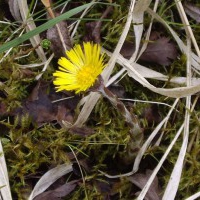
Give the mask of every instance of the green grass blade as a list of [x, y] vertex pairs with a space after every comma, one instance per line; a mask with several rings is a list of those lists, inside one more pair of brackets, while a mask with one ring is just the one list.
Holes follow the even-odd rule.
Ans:
[[33, 30], [29, 32], [24, 34], [20, 37], [8, 42], [4, 44], [0, 47], [0, 53], [1, 53], [11, 48], [12, 47], [14, 47], [29, 39], [35, 35], [36, 35], [50, 28], [56, 24], [71, 17], [72, 16], [80, 12], [89, 6], [90, 6], [95, 3], [93, 2], [91, 3], [85, 4], [76, 8], [72, 9], [69, 11], [53, 19], [52, 19], [45, 23]]

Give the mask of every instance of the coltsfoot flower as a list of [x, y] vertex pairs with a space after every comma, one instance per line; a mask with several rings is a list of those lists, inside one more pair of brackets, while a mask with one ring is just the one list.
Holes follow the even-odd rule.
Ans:
[[90, 42], [85, 42], [87, 43], [83, 43], [83, 48], [82, 50], [81, 45], [75, 45], [73, 49], [66, 51], [67, 58], [63, 57], [62, 57], [58, 60], [59, 68], [53, 75], [55, 78], [54, 82], [53, 82], [56, 87], [57, 91], [67, 90], [68, 91], [74, 91], [77, 93], [85, 91], [92, 87], [97, 79], [97, 78], [101, 73], [105, 66], [104, 61], [104, 57], [105, 56], [100, 53], [101, 48], [99, 44], [94, 44]]

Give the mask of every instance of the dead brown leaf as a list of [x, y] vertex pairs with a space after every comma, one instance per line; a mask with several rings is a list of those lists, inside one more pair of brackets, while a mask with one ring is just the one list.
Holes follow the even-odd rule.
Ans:
[[[53, 27], [47, 30], [47, 38], [52, 42], [51, 47], [51, 48], [54, 53], [55, 57], [60, 57], [63, 55], [65, 55], [65, 51], [71, 49], [72, 45], [70, 37], [68, 31], [67, 22], [65, 21], [63, 21], [57, 24]], [[51, 7], [51, 0], [41, 0], [48, 12], [50, 17], [53, 18], [60, 15], [60, 13], [52, 10]]]
[[185, 11], [191, 18], [195, 20], [199, 23], [200, 23], [200, 7], [195, 6], [194, 4], [186, 3], [184, 5]]
[[135, 47], [133, 43], [131, 42], [125, 41], [122, 47], [120, 52], [123, 57], [127, 59], [130, 59], [135, 50]]
[[47, 122], [52, 122], [50, 121], [56, 120], [57, 109], [53, 105], [48, 97], [48, 96], [45, 91], [43, 87], [42, 89], [40, 82], [39, 82], [33, 90], [28, 99], [26, 100], [22, 109], [22, 113], [28, 113], [31, 117], [35, 123], [40, 124]]
[[149, 42], [147, 47], [143, 54], [141, 55], [140, 60], [152, 63], [156, 63], [158, 64], [167, 66], [171, 64], [172, 60], [174, 60], [177, 56], [177, 51], [176, 47], [174, 43], [170, 42], [170, 39], [164, 36], [162, 36], [162, 33], [154, 31], [155, 32], [152, 32], [149, 39], [150, 39], [150, 42]]
[[15, 110], [12, 114], [13, 115], [24, 116], [22, 115], [28, 114], [31, 118], [34, 124], [41, 125], [44, 123], [48, 123], [54, 121], [54, 120], [58, 122], [61, 126], [63, 120], [72, 123], [73, 119], [73, 112], [76, 106], [78, 101], [76, 98], [54, 103], [51, 101], [55, 100], [68, 97], [69, 96], [61, 96], [65, 94], [58, 94], [54, 92], [49, 89], [49, 83], [38, 82], [38, 83], [34, 88], [28, 98], [23, 102], [22, 107]]
[[94, 134], [95, 131], [91, 128], [87, 127], [82, 126], [84, 127], [80, 127], [72, 126], [74, 127], [70, 128], [70, 132], [74, 134], [81, 135], [82, 136], [86, 136]]
[[115, 84], [111, 85], [108, 87], [111, 92], [115, 94], [118, 98], [125, 98], [125, 91], [124, 87], [118, 84]]
[[65, 184], [53, 190], [50, 190], [46, 192], [44, 192], [33, 199], [36, 200], [59, 200], [64, 197], [71, 193], [71, 192], [76, 188], [77, 184], [78, 181], [76, 180], [74, 181], [72, 181]]
[[152, 105], [147, 107], [143, 110], [142, 117], [146, 119], [149, 125], [151, 124], [158, 123], [161, 121], [161, 117], [159, 113], [157, 105]]
[[20, 69], [20, 78], [30, 78], [34, 76], [35, 75], [34, 72], [29, 69]]
[[[51, 41], [51, 49], [57, 58], [62, 57], [60, 56], [65, 56], [65, 49], [63, 47], [61, 40], [59, 36], [59, 34], [58, 30], [56, 26], [51, 27], [53, 28], [48, 29], [46, 35], [47, 35], [47, 39]], [[72, 47], [72, 45], [68, 30], [68, 25], [66, 21], [63, 21], [57, 24], [58, 28], [59, 26], [60, 33], [62, 36], [65, 45], [67, 50], [71, 49]], [[58, 16], [58, 13], [55, 15]]]
[[113, 8], [112, 6], [109, 6], [103, 13], [99, 21], [90, 22], [86, 23], [86, 34], [84, 38], [84, 41], [93, 41], [95, 43], [100, 43], [101, 41], [101, 37], [100, 35], [102, 23], [102, 19], [105, 19], [110, 12], [112, 12]]
[[[151, 170], [147, 170], [145, 174], [138, 173], [133, 175], [129, 177], [128, 176], [128, 180], [134, 184], [135, 185], [142, 190], [144, 187], [149, 178], [152, 173], [152, 171]], [[150, 187], [145, 197], [145, 200], [161, 200], [160, 193], [161, 195], [161, 191], [158, 184], [158, 179], [156, 176]]]
[[[147, 62], [152, 63], [156, 63], [161, 65], [166, 66], [170, 65], [172, 61], [176, 58], [178, 54], [177, 49], [174, 43], [171, 42], [170, 39], [164, 36], [159, 36], [162, 34], [155, 32], [153, 32], [150, 37], [150, 40], [146, 49], [138, 60]], [[134, 45], [133, 43], [127, 42], [123, 45], [121, 52], [121, 53], [126, 59], [130, 58], [135, 50]]]
[[[51, 28], [47, 30], [47, 37], [51, 42], [51, 49], [54, 53], [55, 57], [60, 57], [65, 55], [65, 51], [71, 49], [72, 47], [72, 43], [69, 35], [68, 26], [66, 21], [62, 21]], [[54, 11], [51, 8], [51, 1], [49, 0], [41, 0], [47, 9], [49, 14], [51, 18], [54, 18], [60, 15], [62, 13]]]
[[96, 180], [94, 184], [95, 184], [96, 187], [99, 192], [99, 193], [104, 194], [111, 194], [111, 183], [113, 182], [109, 183], [104, 181]]

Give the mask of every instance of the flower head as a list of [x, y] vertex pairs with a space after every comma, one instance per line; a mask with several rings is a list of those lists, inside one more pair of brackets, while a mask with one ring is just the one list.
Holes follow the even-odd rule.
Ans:
[[88, 90], [91, 86], [93, 86], [98, 77], [101, 73], [105, 66], [104, 61], [104, 55], [100, 55], [100, 50], [101, 48], [99, 44], [95, 44], [88, 42], [87, 43], [83, 43], [83, 48], [82, 50], [81, 45], [77, 45], [72, 49], [68, 51], [66, 51], [67, 58], [63, 57], [62, 57], [58, 60], [59, 68], [53, 75], [55, 78], [54, 82], [53, 82], [56, 87], [57, 91], [67, 90], [68, 91], [73, 91], [73, 90], [77, 93]]

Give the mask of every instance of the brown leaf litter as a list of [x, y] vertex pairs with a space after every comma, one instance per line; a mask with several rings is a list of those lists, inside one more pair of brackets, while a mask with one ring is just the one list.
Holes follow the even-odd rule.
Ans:
[[[128, 176], [128, 180], [138, 187], [138, 188], [142, 190], [146, 184], [148, 180], [152, 173], [152, 171], [151, 170], [147, 170], [145, 174], [137, 173], [129, 177]], [[156, 176], [150, 187], [144, 199], [147, 200], [161, 200], [161, 190], [158, 184], [158, 179]], [[140, 193], [139, 192], [135, 194], [136, 196]]]
[[[171, 64], [173, 60], [177, 57], [178, 54], [177, 49], [174, 43], [170, 41], [170, 38], [163, 36], [161, 36], [161, 33], [156, 32], [152, 32], [146, 49], [140, 57], [139, 60], [151, 63], [155, 63], [160, 65], [167, 66]], [[134, 45], [133, 43], [129, 42], [125, 42], [121, 50], [121, 54], [126, 58], [129, 59], [132, 55], [135, 50]]]

